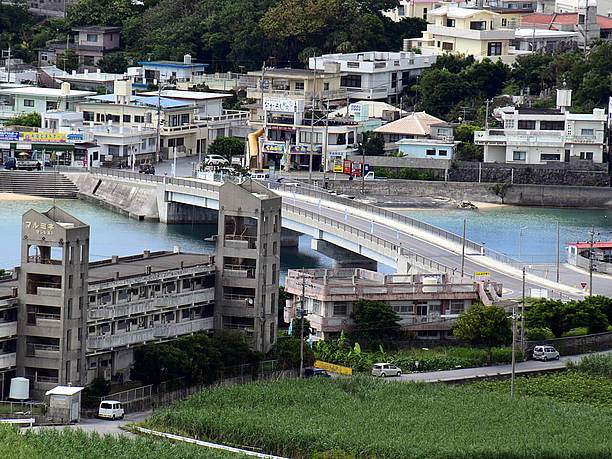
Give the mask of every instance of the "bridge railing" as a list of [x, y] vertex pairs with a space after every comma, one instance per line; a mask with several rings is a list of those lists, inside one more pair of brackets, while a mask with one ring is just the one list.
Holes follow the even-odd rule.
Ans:
[[[442, 273], [456, 274], [457, 269], [445, 265], [429, 258], [420, 255], [407, 248], [403, 247], [401, 243], [393, 242], [381, 237], [356, 228], [346, 223], [338, 221], [333, 219], [288, 203], [283, 203], [283, 211], [287, 211], [291, 213], [297, 214], [330, 226], [369, 241], [377, 245], [399, 254], [422, 265], [430, 268], [433, 272]], [[467, 274], [463, 277], [473, 277]]]
[[[270, 181], [268, 184], [268, 189], [279, 190], [290, 193], [294, 193], [319, 199], [333, 202], [357, 209], [363, 210], [369, 213], [380, 216], [429, 233], [455, 243], [459, 245], [463, 245], [463, 237], [451, 232], [408, 216], [404, 215], [367, 203], [329, 193], [327, 190], [299, 182], [289, 185]], [[520, 265], [518, 261], [502, 253], [498, 252], [466, 238], [465, 243], [466, 249], [476, 251], [480, 254], [488, 256], [498, 261], [511, 265]]]
[[218, 186], [201, 181], [188, 179], [140, 173], [126, 170], [121, 170], [105, 168], [92, 168], [90, 173], [101, 175], [105, 175], [110, 177], [125, 178], [133, 180], [138, 180], [147, 182], [169, 184], [207, 190], [209, 191], [218, 192]]

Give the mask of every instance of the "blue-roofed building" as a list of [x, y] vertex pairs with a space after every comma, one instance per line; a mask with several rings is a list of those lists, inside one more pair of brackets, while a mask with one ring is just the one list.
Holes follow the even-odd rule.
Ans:
[[194, 77], [201, 77], [204, 73], [209, 64], [192, 62], [191, 56], [187, 54], [182, 61], [174, 61], [164, 60], [145, 62], [139, 62], [143, 69], [143, 83], [148, 85], [171, 82], [186, 82], [193, 81]]

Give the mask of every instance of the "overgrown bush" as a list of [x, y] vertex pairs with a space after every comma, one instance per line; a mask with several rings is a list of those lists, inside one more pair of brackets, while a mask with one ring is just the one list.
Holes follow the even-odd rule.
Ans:
[[568, 369], [584, 372], [595, 375], [601, 375], [612, 379], [612, 354], [593, 354], [582, 357], [580, 361], [576, 363], [569, 360], [566, 365]]

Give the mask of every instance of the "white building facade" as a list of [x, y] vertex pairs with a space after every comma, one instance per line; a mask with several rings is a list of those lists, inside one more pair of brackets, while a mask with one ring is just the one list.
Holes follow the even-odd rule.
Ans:
[[349, 99], [370, 100], [382, 100], [391, 103], [397, 102], [399, 94], [411, 84], [411, 80], [435, 63], [437, 57], [432, 55], [416, 54], [412, 52], [370, 52], [324, 55], [309, 59], [309, 68], [320, 71], [341, 73], [340, 87], [347, 90]]
[[566, 110], [571, 104], [571, 90], [557, 90], [557, 109], [514, 108], [501, 111], [500, 115], [503, 127], [474, 132], [475, 144], [484, 146], [484, 162], [528, 164], [545, 164], [551, 162], [563, 162], [586, 161], [594, 163], [604, 162], [605, 144], [604, 132], [607, 119], [604, 109], [595, 108], [592, 114], [572, 114]]

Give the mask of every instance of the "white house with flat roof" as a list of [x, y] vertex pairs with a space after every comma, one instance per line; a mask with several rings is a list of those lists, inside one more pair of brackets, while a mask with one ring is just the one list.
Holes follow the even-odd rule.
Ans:
[[97, 93], [89, 91], [72, 90], [68, 83], [63, 83], [60, 89], [25, 86], [0, 89], [0, 121], [35, 112], [39, 113], [43, 113], [50, 110], [74, 110], [77, 103], [83, 101], [87, 96], [91, 96]]
[[380, 100], [392, 103], [397, 102], [400, 93], [411, 84], [411, 80], [435, 63], [436, 56], [403, 51], [397, 52], [384, 52], [368, 51], [370, 52], [328, 54], [309, 59], [309, 68], [328, 73], [341, 73], [340, 88], [346, 88], [348, 95], [351, 99], [368, 100]]
[[484, 162], [527, 164], [545, 164], [551, 162], [572, 162], [587, 161], [591, 163], [602, 163], [606, 142], [604, 131], [607, 119], [604, 109], [595, 108], [591, 114], [574, 114], [567, 111], [571, 104], [571, 90], [557, 90], [557, 109], [535, 108], [519, 108], [509, 107], [498, 112], [504, 128], [494, 128], [483, 131], [475, 131], [474, 136], [475, 143], [484, 146]]
[[192, 62], [191, 56], [187, 54], [182, 62], [178, 61], [163, 60], [146, 62], [140, 62], [137, 64], [141, 65], [144, 73], [143, 83], [147, 85], [151, 85], [160, 83], [192, 81], [193, 77], [203, 75], [209, 64]]

